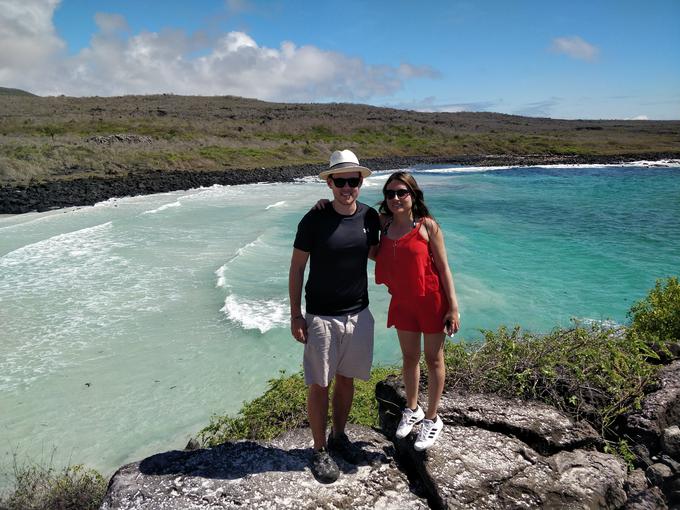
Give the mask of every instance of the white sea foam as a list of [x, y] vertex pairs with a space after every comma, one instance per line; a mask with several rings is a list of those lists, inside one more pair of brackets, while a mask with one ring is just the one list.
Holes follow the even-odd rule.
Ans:
[[231, 294], [226, 297], [224, 307], [220, 310], [225, 313], [228, 319], [247, 330], [258, 330], [263, 334], [274, 328], [287, 326], [288, 322], [287, 319], [288, 305], [287, 300], [245, 299]]
[[573, 321], [578, 325], [592, 328], [596, 329], [607, 330], [614, 330], [619, 329], [624, 327], [624, 325], [620, 323], [610, 319], [577, 318], [574, 318]]
[[483, 172], [507, 170], [522, 168], [569, 169], [597, 168], [610, 167], [639, 167], [662, 168], [680, 168], [680, 160], [674, 159], [651, 161], [642, 160], [638, 161], [621, 163], [605, 164], [549, 164], [527, 165], [515, 165], [511, 166], [507, 165], [497, 166], [459, 166], [436, 168], [413, 168], [409, 170], [418, 173], [460, 173]]
[[286, 204], [286, 201], [280, 201], [273, 204], [266, 206], [265, 210], [270, 210], [268, 209], [280, 207]]
[[165, 204], [157, 208], [151, 210], [145, 211], [141, 214], [156, 214], [165, 210], [172, 208], [181, 207], [182, 205], [180, 201], [179, 200], [174, 202], [166, 204]]
[[81, 256], [92, 255], [96, 250], [96, 242], [93, 242], [93, 238], [98, 236], [102, 233], [111, 229], [112, 221], [98, 225], [54, 236], [47, 239], [18, 248], [0, 257], [0, 268], [22, 264], [28, 259], [54, 260], [64, 256]]

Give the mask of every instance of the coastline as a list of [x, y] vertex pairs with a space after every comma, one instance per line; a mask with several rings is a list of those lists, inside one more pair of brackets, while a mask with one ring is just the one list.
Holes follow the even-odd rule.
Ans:
[[[317, 165], [308, 164], [295, 166], [221, 171], [170, 171], [152, 170], [145, 173], [136, 173], [114, 178], [92, 177], [69, 180], [54, 180], [26, 186], [0, 185], [0, 215], [18, 214], [36, 211], [40, 212], [60, 208], [91, 205], [115, 197], [134, 196], [211, 186], [215, 184], [226, 185], [250, 184], [260, 182], [289, 182], [299, 178], [315, 175], [325, 167], [321, 164]], [[420, 156], [362, 159], [362, 163], [375, 170], [391, 170], [416, 165], [454, 165], [484, 167], [558, 165], [606, 164], [611, 165], [643, 160], [654, 161], [680, 158], [680, 153], [646, 153], [642, 154], [599, 155], [500, 155], [437, 157]]]

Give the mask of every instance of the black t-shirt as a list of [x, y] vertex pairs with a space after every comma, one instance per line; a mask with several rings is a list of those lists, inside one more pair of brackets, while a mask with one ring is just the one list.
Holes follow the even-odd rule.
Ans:
[[298, 226], [294, 247], [310, 254], [310, 268], [305, 290], [306, 311], [316, 315], [340, 315], [357, 313], [367, 307], [369, 303], [367, 287], [367, 259], [370, 246], [378, 244], [379, 238], [379, 217], [377, 212], [365, 204], [357, 202], [357, 209], [354, 214], [347, 216], [337, 213], [330, 203], [323, 210], [311, 210], [303, 217]]

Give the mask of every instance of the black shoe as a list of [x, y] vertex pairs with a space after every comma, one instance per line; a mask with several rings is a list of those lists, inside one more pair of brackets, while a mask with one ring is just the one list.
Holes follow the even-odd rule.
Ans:
[[332, 431], [328, 438], [327, 444], [330, 452], [337, 455], [350, 464], [358, 464], [364, 460], [363, 452], [349, 440], [348, 436], [344, 433], [339, 434], [334, 436]]
[[314, 451], [311, 459], [310, 466], [312, 473], [317, 480], [322, 483], [333, 483], [339, 478], [339, 468], [328, 452], [329, 451], [325, 448], [320, 449], [322, 450]]

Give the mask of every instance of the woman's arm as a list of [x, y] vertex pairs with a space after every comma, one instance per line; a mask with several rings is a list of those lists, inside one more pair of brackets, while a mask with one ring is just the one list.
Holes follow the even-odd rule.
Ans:
[[434, 262], [439, 274], [442, 288], [449, 304], [449, 309], [445, 317], [445, 322], [450, 321], [451, 325], [447, 332], [450, 335], [457, 332], [460, 327], [460, 321], [458, 305], [452, 273], [449, 267], [443, 235], [441, 229], [435, 221], [431, 218], [425, 218], [424, 222], [429, 239], [429, 242]]

